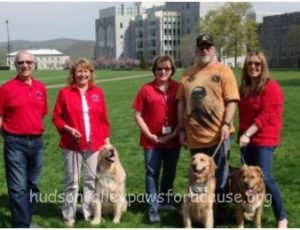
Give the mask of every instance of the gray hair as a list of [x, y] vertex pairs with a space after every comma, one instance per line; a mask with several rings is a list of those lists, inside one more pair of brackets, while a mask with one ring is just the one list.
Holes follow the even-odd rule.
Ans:
[[20, 56], [25, 55], [31, 56], [32, 60], [35, 64], [36, 61], [35, 58], [33, 54], [26, 50], [20, 50], [22, 51], [18, 51], [15, 58], [14, 64], [17, 64], [18, 59], [19, 61]]

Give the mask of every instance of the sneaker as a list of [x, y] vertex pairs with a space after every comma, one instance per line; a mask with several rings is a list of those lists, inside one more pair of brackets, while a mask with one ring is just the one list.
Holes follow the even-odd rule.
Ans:
[[171, 204], [160, 204], [159, 207], [159, 209], [163, 210], [167, 210], [174, 211], [178, 209], [173, 205]]
[[64, 227], [67, 228], [73, 228], [75, 223], [73, 222], [75, 221], [64, 221]]
[[33, 222], [30, 226], [30, 228], [42, 228], [42, 227], [34, 223]]
[[155, 210], [149, 210], [148, 214], [149, 216], [149, 221], [152, 223], [157, 223], [161, 221], [160, 217], [157, 211]]

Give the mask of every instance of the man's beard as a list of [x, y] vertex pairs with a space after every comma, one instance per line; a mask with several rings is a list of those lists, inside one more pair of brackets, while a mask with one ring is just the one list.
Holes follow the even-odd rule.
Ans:
[[210, 63], [213, 59], [213, 57], [209, 55], [207, 55], [199, 57], [199, 62], [202, 64], [206, 64]]

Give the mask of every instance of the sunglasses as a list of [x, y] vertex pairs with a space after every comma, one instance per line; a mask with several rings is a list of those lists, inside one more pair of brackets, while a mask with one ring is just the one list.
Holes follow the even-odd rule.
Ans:
[[163, 70], [167, 71], [167, 72], [171, 70], [171, 68], [169, 67], [159, 67], [155, 69], [158, 71], [162, 71]]
[[249, 63], [248, 61], [248, 66], [252, 66], [253, 65], [256, 67], [260, 67], [261, 66], [261, 62], [256, 62], [250, 61]]
[[203, 44], [197, 47], [200, 51], [207, 50], [208, 50], [213, 46], [209, 44]]
[[28, 65], [29, 65], [33, 64], [33, 61], [17, 61], [18, 66], [19, 65], [22, 65], [26, 63]]

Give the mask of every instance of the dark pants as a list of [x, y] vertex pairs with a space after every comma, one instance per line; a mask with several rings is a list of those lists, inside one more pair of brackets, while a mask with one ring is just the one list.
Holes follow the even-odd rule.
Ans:
[[26, 228], [30, 227], [31, 219], [37, 203], [39, 191], [38, 183], [40, 179], [44, 152], [43, 151], [43, 140], [41, 136], [29, 137], [4, 134], [4, 152], [6, 175], [8, 188], [9, 204], [12, 217], [12, 228]]
[[[144, 153], [146, 176], [145, 180], [146, 184], [146, 197], [149, 209], [157, 210], [159, 202], [165, 203], [169, 203], [171, 198], [170, 196], [172, 193], [173, 185], [176, 174], [176, 168], [180, 151], [178, 147], [174, 149], [144, 149]], [[160, 185], [160, 196], [158, 197], [159, 188], [158, 187], [160, 170], [162, 164], [162, 177]]]
[[247, 147], [241, 149], [245, 162], [247, 165], [258, 166], [262, 169], [265, 184], [267, 192], [271, 195], [272, 199], [272, 206], [274, 214], [278, 222], [279, 221], [284, 219], [287, 217], [280, 193], [279, 188], [272, 175], [272, 159], [274, 151], [274, 147]]

